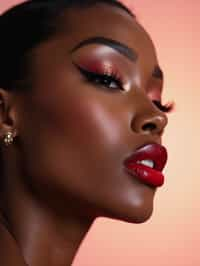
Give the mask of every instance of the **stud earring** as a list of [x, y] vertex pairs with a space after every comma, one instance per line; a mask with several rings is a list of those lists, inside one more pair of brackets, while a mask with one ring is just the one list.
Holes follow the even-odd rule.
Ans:
[[13, 143], [13, 133], [9, 131], [9, 132], [6, 133], [4, 139], [4, 144], [7, 146]]

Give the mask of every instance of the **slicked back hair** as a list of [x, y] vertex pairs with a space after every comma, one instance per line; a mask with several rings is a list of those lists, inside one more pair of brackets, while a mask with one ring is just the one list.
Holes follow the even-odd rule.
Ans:
[[103, 3], [123, 9], [131, 16], [135, 19], [135, 15], [124, 5], [121, 2], [113, 0], [30, 0], [15, 6], [4, 12], [0, 17], [0, 31], [1, 35], [0, 48], [0, 58], [1, 62], [0, 67], [0, 88], [4, 88], [6, 90], [20, 90], [31, 88], [31, 79], [29, 71], [30, 59], [30, 53], [33, 48], [43, 41], [47, 40], [55, 34], [57, 29], [57, 20], [62, 12], [69, 8], [87, 8], [99, 3]]

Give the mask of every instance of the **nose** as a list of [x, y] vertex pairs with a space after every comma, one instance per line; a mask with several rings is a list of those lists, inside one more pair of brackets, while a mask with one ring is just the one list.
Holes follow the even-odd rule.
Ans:
[[168, 123], [168, 119], [166, 114], [158, 109], [158, 108], [153, 104], [153, 102], [149, 108], [146, 108], [137, 113], [132, 122], [132, 127], [133, 129], [136, 133], [143, 134], [162, 135], [164, 129]]

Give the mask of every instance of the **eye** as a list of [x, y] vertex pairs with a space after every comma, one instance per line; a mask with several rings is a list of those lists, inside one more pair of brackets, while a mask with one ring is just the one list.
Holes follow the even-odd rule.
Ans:
[[172, 111], [173, 111], [174, 107], [174, 103], [168, 103], [164, 105], [159, 101], [158, 100], [154, 100], [152, 101], [162, 112], [169, 113]]
[[118, 74], [113, 72], [109, 73], [104, 72], [104, 73], [101, 74], [89, 71], [77, 65], [75, 65], [79, 70], [87, 79], [90, 82], [101, 85], [111, 90], [124, 90], [123, 87], [122, 83], [123, 83], [121, 79]]

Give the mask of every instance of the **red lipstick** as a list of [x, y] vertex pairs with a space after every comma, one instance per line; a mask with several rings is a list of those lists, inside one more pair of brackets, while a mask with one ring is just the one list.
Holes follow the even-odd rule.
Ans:
[[129, 157], [124, 161], [124, 164], [127, 171], [130, 175], [137, 178], [146, 184], [149, 185], [157, 187], [162, 186], [164, 183], [164, 176], [162, 173], [167, 161], [167, 151], [165, 147], [158, 144], [150, 144], [142, 147], [138, 149]]

